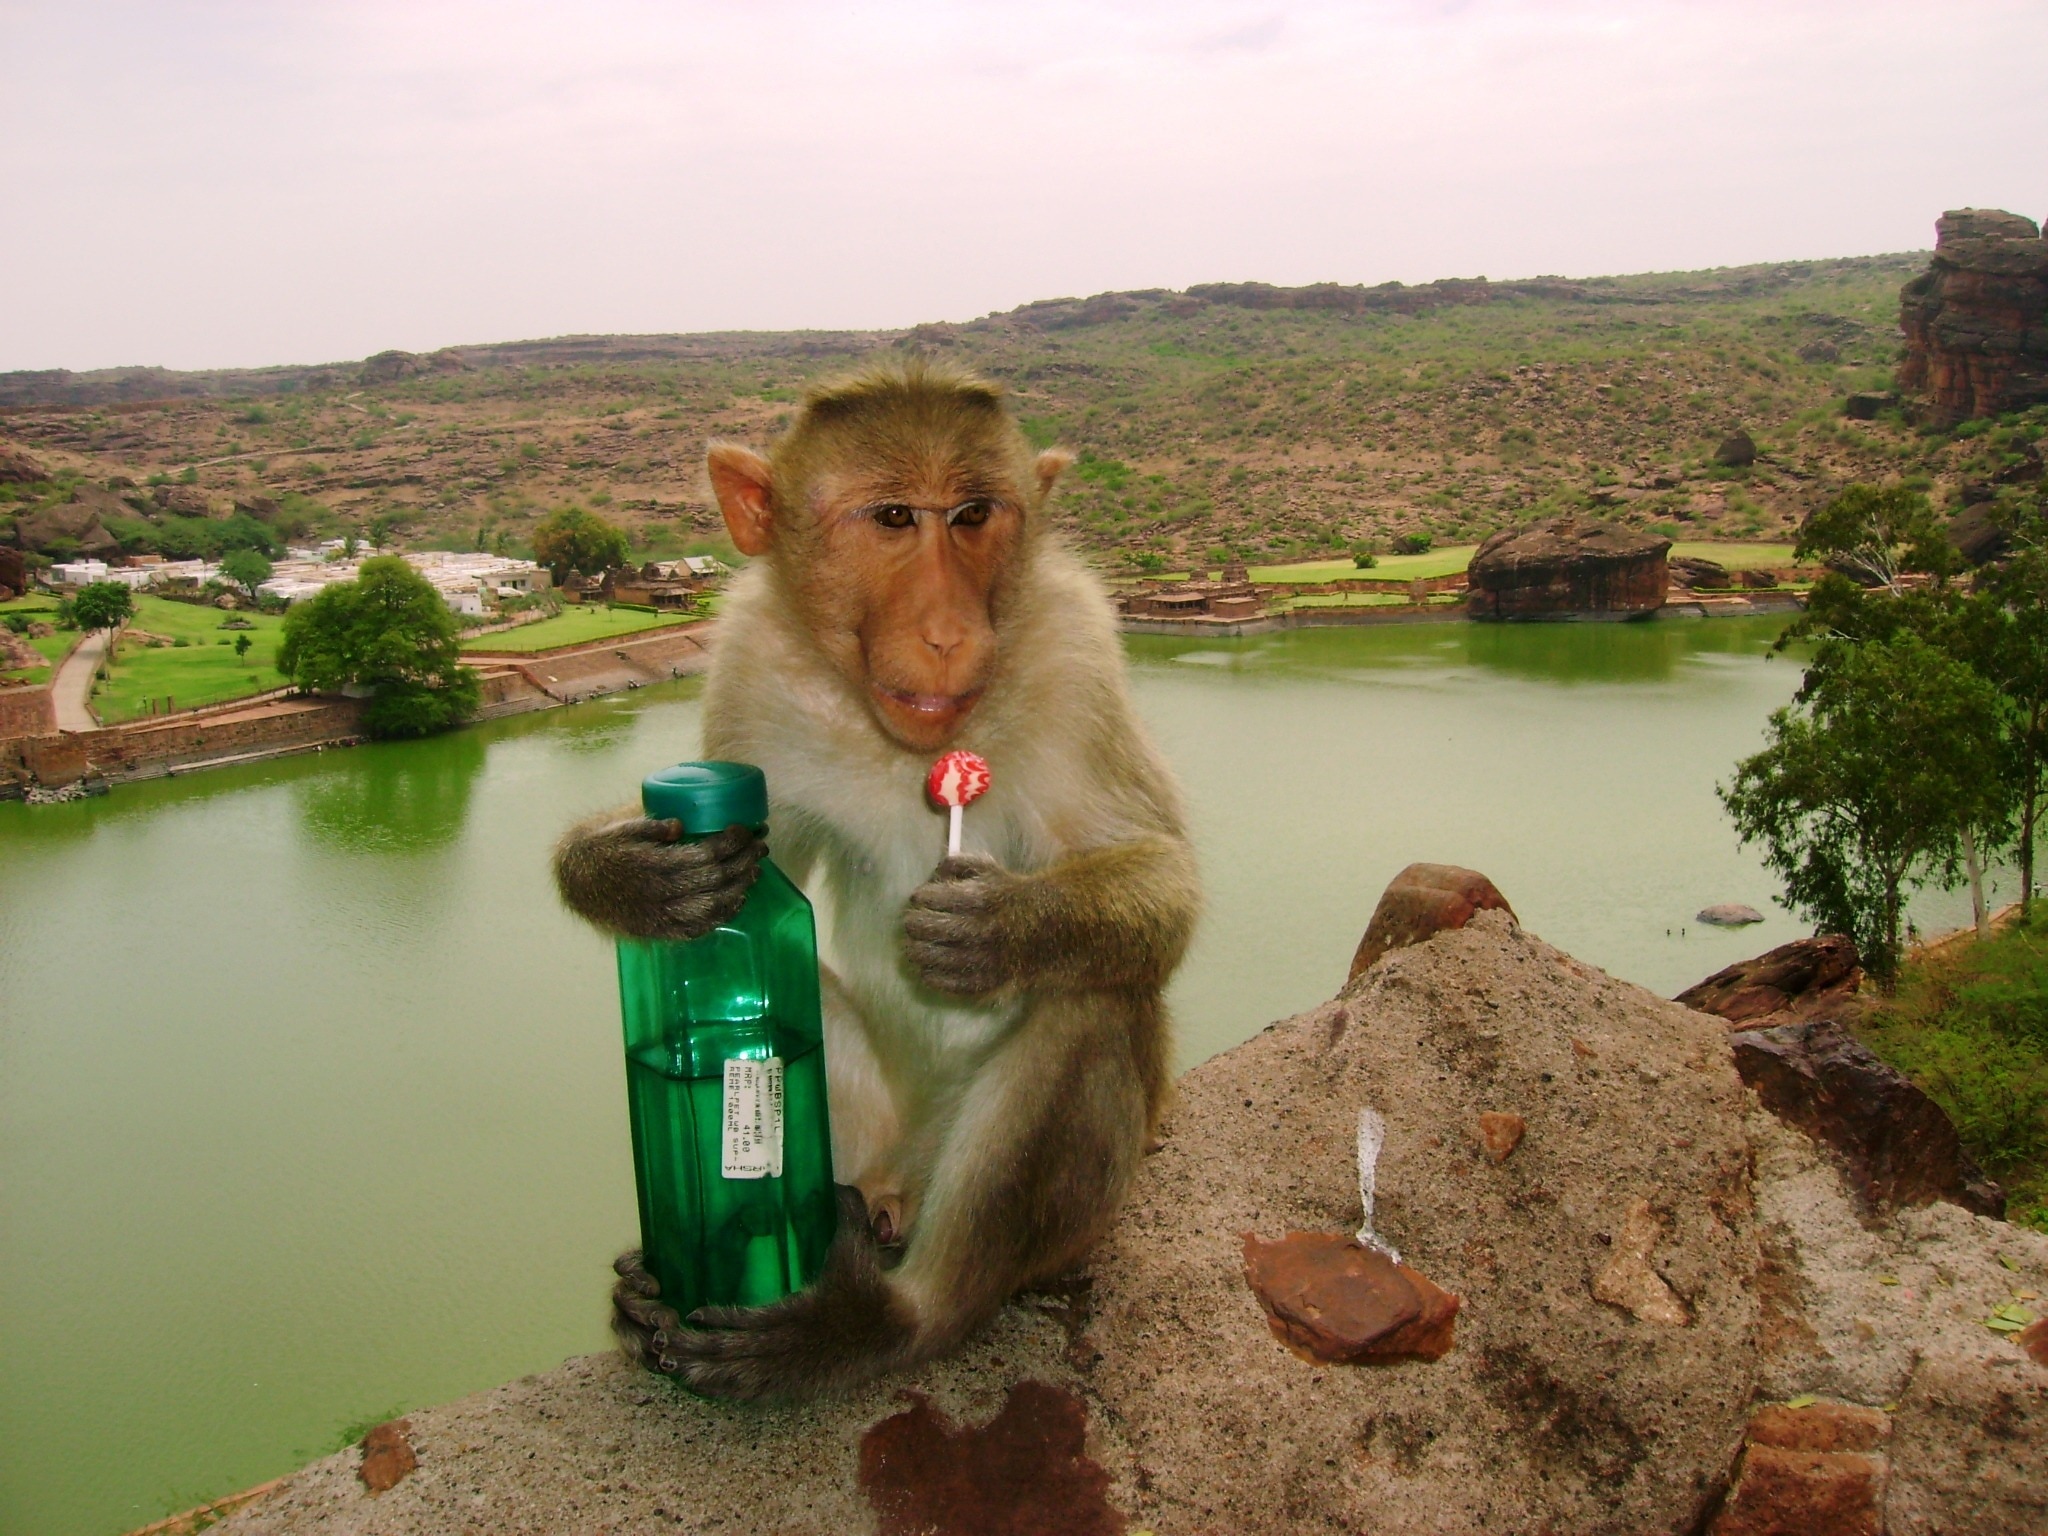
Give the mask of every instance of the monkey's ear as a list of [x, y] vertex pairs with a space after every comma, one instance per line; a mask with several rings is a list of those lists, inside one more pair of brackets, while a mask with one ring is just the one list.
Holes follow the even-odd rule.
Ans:
[[1041, 499], [1049, 494], [1057, 477], [1074, 462], [1074, 455], [1070, 450], [1056, 447], [1044, 450], [1037, 455], [1033, 465]]
[[728, 443], [713, 443], [707, 453], [707, 465], [714, 492], [732, 540], [741, 553], [752, 558], [767, 553], [773, 534], [771, 506], [772, 473], [768, 461], [745, 447]]

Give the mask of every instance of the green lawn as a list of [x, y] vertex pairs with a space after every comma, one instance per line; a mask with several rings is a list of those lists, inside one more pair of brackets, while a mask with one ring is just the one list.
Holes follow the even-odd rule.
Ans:
[[1465, 570], [1477, 545], [1444, 547], [1416, 555], [1381, 554], [1375, 567], [1360, 571], [1349, 557], [1290, 565], [1250, 567], [1249, 574], [1253, 581], [1311, 583], [1351, 579], [1374, 580], [1410, 580], [1449, 575]]
[[461, 643], [464, 652], [530, 652], [626, 635], [686, 621], [684, 616], [582, 605], [567, 606], [560, 614], [519, 628], [477, 636]]
[[1669, 552], [1669, 558], [1696, 558], [1714, 561], [1731, 570], [1786, 567], [1794, 564], [1793, 545], [1784, 543], [1756, 543], [1689, 541], [1675, 543]]
[[[275, 671], [274, 662], [283, 622], [279, 617], [239, 610], [232, 614], [213, 608], [139, 595], [131, 628], [187, 642], [184, 646], [146, 647], [129, 640], [121, 644], [110, 680], [98, 683], [92, 703], [103, 723], [114, 724], [146, 715], [153, 700], [161, 710], [167, 696], [179, 710], [214, 704], [286, 686], [286, 680]], [[253, 644], [246, 658], [237, 658], [232, 645], [239, 634], [247, 634]], [[256, 626], [248, 631], [224, 630], [219, 626], [231, 618], [245, 619]]]

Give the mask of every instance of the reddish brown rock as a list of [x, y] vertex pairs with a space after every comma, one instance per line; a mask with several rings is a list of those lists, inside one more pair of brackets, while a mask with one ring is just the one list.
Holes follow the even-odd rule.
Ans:
[[0, 547], [0, 586], [5, 586], [17, 595], [27, 592], [26, 563], [21, 551]]
[[1730, 1037], [1737, 1071], [1769, 1110], [1838, 1153], [1854, 1193], [1869, 1211], [1947, 1200], [1982, 1215], [2003, 1218], [2005, 1198], [2001, 1187], [1987, 1179], [1962, 1147], [1952, 1122], [1938, 1105], [1909, 1080], [1876, 1057], [1837, 1022], [1803, 1022], [1739, 1032]]
[[1268, 1244], [1248, 1232], [1243, 1238], [1245, 1278], [1266, 1312], [1272, 1332], [1297, 1355], [1314, 1363], [1343, 1364], [1385, 1362], [1407, 1357], [1434, 1361], [1452, 1349], [1460, 1300], [1409, 1267], [1363, 1247], [1346, 1235], [1296, 1232]]
[[154, 492], [155, 505], [173, 515], [196, 517], [211, 517], [213, 508], [210, 498], [197, 485], [159, 485]]
[[2037, 1364], [2048, 1367], [2048, 1316], [2037, 1319], [2014, 1336], [2015, 1343]]
[[411, 1425], [408, 1419], [401, 1418], [381, 1424], [371, 1429], [361, 1443], [363, 1455], [357, 1474], [365, 1487], [374, 1495], [386, 1492], [416, 1469], [419, 1461], [409, 1439]]
[[16, 540], [25, 549], [48, 552], [72, 548], [85, 556], [104, 557], [119, 554], [119, 543], [104, 527], [96, 511], [88, 504], [68, 503], [38, 510], [19, 518], [16, 525]]
[[857, 1481], [876, 1513], [878, 1536], [1115, 1536], [1122, 1536], [1128, 1522], [1107, 1500], [1109, 1475], [1085, 1453], [1086, 1408], [1076, 1395], [1036, 1379], [1013, 1385], [999, 1414], [986, 1425], [954, 1428], [918, 1393], [908, 1393], [912, 1406], [872, 1426], [861, 1439]]
[[1739, 1478], [1711, 1529], [1711, 1536], [1884, 1536], [1883, 1500], [1887, 1471], [1883, 1458], [1851, 1453], [1821, 1453], [1782, 1449], [1754, 1443], [1744, 1453]]
[[48, 480], [49, 470], [26, 451], [12, 444], [0, 443], [0, 483], [33, 483]]
[[1528, 619], [1582, 615], [1627, 615], [1654, 611], [1666, 602], [1670, 540], [1592, 519], [1568, 515], [1494, 534], [1479, 546], [1469, 565], [1470, 614], [1477, 619]]
[[1988, 417], [2048, 400], [2048, 245], [2031, 219], [1998, 210], [1952, 210], [1937, 220], [1937, 246], [1928, 271], [1902, 288], [1900, 325], [1906, 342], [1898, 377], [1901, 388], [1922, 395], [1926, 417], [1943, 427], [1969, 418]]
[[1744, 1433], [1748, 1443], [1795, 1451], [1872, 1453], [1880, 1451], [1892, 1432], [1889, 1416], [1881, 1409], [1833, 1401], [1815, 1401], [1796, 1408], [1788, 1404], [1770, 1404], [1756, 1411]]
[[1439, 932], [1463, 928], [1478, 910], [1500, 910], [1515, 915], [1506, 900], [1488, 878], [1473, 870], [1439, 864], [1413, 863], [1398, 874], [1383, 893], [1351, 962], [1347, 986], [1390, 950], [1420, 943]]
[[1478, 1133], [1481, 1144], [1487, 1156], [1496, 1164], [1504, 1162], [1518, 1146], [1526, 1130], [1526, 1119], [1519, 1114], [1499, 1112], [1483, 1112], [1478, 1118]]
[[1825, 935], [1791, 942], [1717, 972], [1677, 995], [1675, 1002], [1750, 1027], [1833, 1015], [1858, 990], [1862, 975], [1859, 956], [1851, 939], [1840, 935]]

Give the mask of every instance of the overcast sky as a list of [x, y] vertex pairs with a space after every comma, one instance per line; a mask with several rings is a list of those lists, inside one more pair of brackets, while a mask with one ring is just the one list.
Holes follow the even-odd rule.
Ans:
[[0, 369], [154, 363], [178, 367], [304, 362], [575, 332], [886, 326], [969, 317], [1040, 298], [1215, 280], [1368, 282], [1661, 270], [1925, 248], [1941, 209], [1972, 204], [2048, 213], [2048, 5], [2041, 0], [1542, 0], [1406, 0], [1320, 5], [1170, 0], [837, 4], [814, 0], [587, 0], [583, 3], [0, 0], [0, 144], [8, 218], [0, 240]]

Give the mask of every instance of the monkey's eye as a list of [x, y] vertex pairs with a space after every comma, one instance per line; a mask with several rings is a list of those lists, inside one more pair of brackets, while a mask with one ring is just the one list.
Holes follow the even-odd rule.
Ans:
[[992, 510], [988, 502], [976, 500], [963, 503], [948, 514], [949, 526], [977, 527], [986, 523]]
[[915, 522], [915, 513], [910, 507], [892, 504], [876, 508], [871, 515], [879, 526], [889, 529], [903, 529], [913, 526]]

